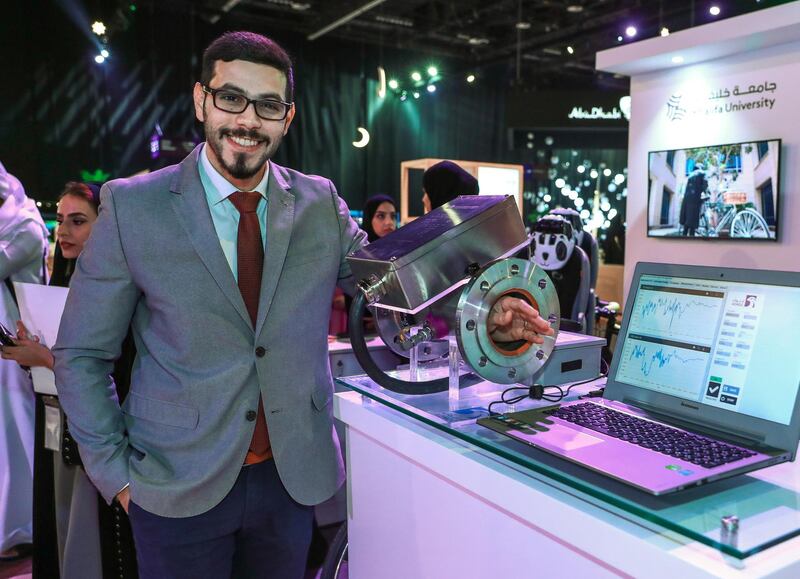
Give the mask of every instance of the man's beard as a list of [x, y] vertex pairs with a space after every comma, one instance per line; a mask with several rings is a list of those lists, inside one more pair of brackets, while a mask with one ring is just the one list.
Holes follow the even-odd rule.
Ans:
[[[273, 143], [269, 137], [256, 131], [221, 129], [217, 130], [206, 127], [206, 141], [212, 149], [223, 168], [233, 177], [237, 179], [248, 179], [256, 175], [263, 167], [266, 162], [274, 153], [280, 143]], [[227, 136], [243, 138], [264, 142], [266, 146], [264, 151], [260, 157], [254, 160], [252, 156], [245, 153], [233, 153], [234, 160], [232, 164], [227, 162], [223, 156], [222, 143]], [[248, 158], [252, 164], [248, 165]]]

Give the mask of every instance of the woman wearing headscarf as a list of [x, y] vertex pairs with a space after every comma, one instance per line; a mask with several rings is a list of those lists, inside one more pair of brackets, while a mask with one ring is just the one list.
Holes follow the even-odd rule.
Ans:
[[445, 160], [431, 166], [423, 174], [423, 204], [425, 213], [437, 208], [461, 195], [479, 195], [479, 185], [477, 179], [454, 162]]
[[[397, 210], [393, 199], [386, 194], [376, 194], [367, 199], [364, 206], [361, 228], [367, 233], [370, 244], [396, 230]], [[341, 322], [336, 328], [341, 328], [341, 332], [334, 333], [343, 333], [347, 331], [347, 316], [353, 299], [337, 288], [334, 294], [333, 309], [332, 316], [340, 316]], [[371, 313], [365, 312], [365, 329], [369, 332], [375, 331]]]
[[383, 194], [377, 194], [367, 199], [363, 212], [362, 229], [367, 232], [369, 241], [372, 242], [387, 235], [396, 229], [396, 222], [397, 212], [396, 207], [392, 198]]
[[[15, 560], [29, 555], [32, 539], [32, 509], [34, 429], [35, 400], [29, 374], [13, 361], [0, 360], [0, 463], [0, 560]], [[46, 275], [47, 229], [34, 202], [27, 197], [20, 182], [0, 164], [0, 322], [12, 331], [20, 315], [12, 282], [44, 283]]]
[[[34, 576], [68, 579], [136, 578], [137, 571], [133, 541], [126, 515], [117, 502], [110, 506], [105, 503], [83, 469], [77, 447], [71, 436], [57, 397], [37, 395], [36, 430], [36, 446], [34, 456]], [[57, 211], [58, 228], [56, 249], [50, 286], [68, 287], [78, 257], [82, 252], [98, 214], [100, 200], [98, 186], [70, 181], [60, 196]], [[3, 357], [29, 367], [41, 366], [53, 369], [53, 356], [49, 349], [29, 333], [22, 322], [18, 322], [17, 347], [4, 347]], [[120, 359], [116, 361], [113, 375], [120, 403], [125, 399], [130, 381], [130, 371], [135, 353], [130, 333], [123, 344]], [[45, 448], [46, 410], [59, 416], [62, 434], [58, 450]]]

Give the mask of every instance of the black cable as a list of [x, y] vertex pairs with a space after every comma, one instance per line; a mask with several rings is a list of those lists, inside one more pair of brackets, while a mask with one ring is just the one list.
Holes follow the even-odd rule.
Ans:
[[[531, 398], [537, 400], [541, 399], [550, 402], [559, 402], [568, 396], [574, 387], [586, 384], [605, 377], [607, 374], [604, 372], [595, 377], [570, 384], [566, 389], [559, 385], [547, 385], [535, 384], [531, 386], [515, 386], [505, 389], [501, 394], [501, 398], [490, 403], [487, 408], [490, 415], [498, 414], [492, 412], [492, 407], [496, 404], [502, 404], [513, 405], [527, 398]], [[525, 394], [517, 395], [512, 398], [506, 398], [506, 394], [510, 392], [524, 390]], [[547, 389], [554, 389], [559, 392], [547, 392]]]
[[[449, 377], [434, 380], [414, 382], [391, 377], [378, 367], [372, 358], [367, 347], [363, 331], [363, 315], [366, 309], [366, 298], [363, 292], [357, 291], [348, 315], [348, 322], [351, 344], [355, 356], [360, 366], [371, 379], [385, 389], [402, 394], [420, 395], [447, 391], [449, 387]], [[482, 381], [479, 377], [472, 373], [460, 375], [459, 382], [461, 387], [469, 386]]]

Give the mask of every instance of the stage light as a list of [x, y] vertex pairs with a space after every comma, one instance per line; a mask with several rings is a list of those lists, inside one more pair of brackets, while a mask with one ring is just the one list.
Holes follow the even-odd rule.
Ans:
[[100, 54], [97, 54], [94, 59], [96, 63], [101, 64], [105, 61], [105, 57]]
[[623, 38], [620, 34], [617, 38], [618, 43], [623, 41]]
[[551, 195], [549, 194], [545, 194], [543, 197], [543, 201], [546, 201], [544, 202], [549, 203], [552, 199]]
[[566, 7], [567, 12], [572, 13], [579, 13], [583, 11], [583, 6], [579, 4], [571, 4]]
[[476, 79], [476, 78], [474, 74], [470, 74], [466, 77], [466, 81], [469, 83], [473, 83]]
[[719, 15], [721, 11], [720, 7], [716, 5], [712, 5], [709, 9], [709, 11], [710, 15], [714, 16], [718, 16]]
[[421, 81], [422, 77], [420, 73], [416, 71], [413, 71], [410, 76], [413, 81], [417, 82]]
[[660, 35], [663, 37], [665, 37], [669, 35], [670, 33], [669, 29], [666, 27], [662, 27], [660, 31]]
[[586, 169], [587, 168], [583, 165], [579, 165], [576, 169], [578, 173], [584, 173]]
[[407, 99], [407, 92], [405, 91], [403, 91], [400, 97], [401, 102], [402, 101], [406, 101]]
[[603, 175], [607, 177], [608, 177], [611, 175], [612, 171], [608, 168], [607, 168], [603, 170]]
[[391, 79], [388, 83], [389, 89], [390, 87], [393, 91], [399, 88], [399, 84], [397, 80], [395, 79]]
[[432, 84], [427, 86], [427, 91], [430, 93], [434, 93], [436, 90], [436, 86]]
[[436, 76], [438, 73], [438, 69], [434, 66], [429, 66], [427, 70], [428, 75], [432, 77]]
[[420, 93], [416, 91], [413, 92], [413, 96], [416, 100], [417, 99], [420, 97]]
[[625, 34], [630, 38], [636, 37], [637, 31], [636, 27], [632, 26], [628, 26], [625, 30]]
[[678, 55], [679, 56], [676, 56], [672, 57], [671, 62], [675, 64], [680, 64], [684, 62], [684, 58], [683, 57]]
[[566, 183], [564, 179], [563, 178], [559, 178], [555, 180], [555, 186], [559, 189], [565, 187]]
[[594, 169], [593, 168], [590, 172], [590, 176], [592, 179], [596, 179], [598, 177], [599, 173]]
[[625, 176], [621, 174], [616, 174], [614, 178], [614, 182], [618, 185], [622, 184], [625, 180]]
[[95, 21], [91, 26], [92, 32], [98, 36], [104, 35], [106, 31], [106, 27], [103, 22], [99, 21]]
[[103, 48], [100, 52], [100, 54], [103, 58], [107, 58], [109, 57], [109, 53], [108, 50], [104, 49]]
[[567, 46], [566, 50], [570, 55], [574, 54], [574, 50], [572, 46]]

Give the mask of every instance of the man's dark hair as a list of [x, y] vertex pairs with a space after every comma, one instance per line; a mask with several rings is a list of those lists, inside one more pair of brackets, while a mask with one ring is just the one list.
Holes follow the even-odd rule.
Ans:
[[225, 33], [212, 42], [204, 52], [202, 61], [201, 84], [208, 87], [213, 76], [216, 61], [230, 62], [236, 60], [241, 60], [271, 66], [284, 73], [287, 81], [285, 99], [288, 103], [293, 101], [294, 86], [293, 69], [291, 58], [283, 48], [272, 40], [260, 34], [244, 31], [234, 31]]

